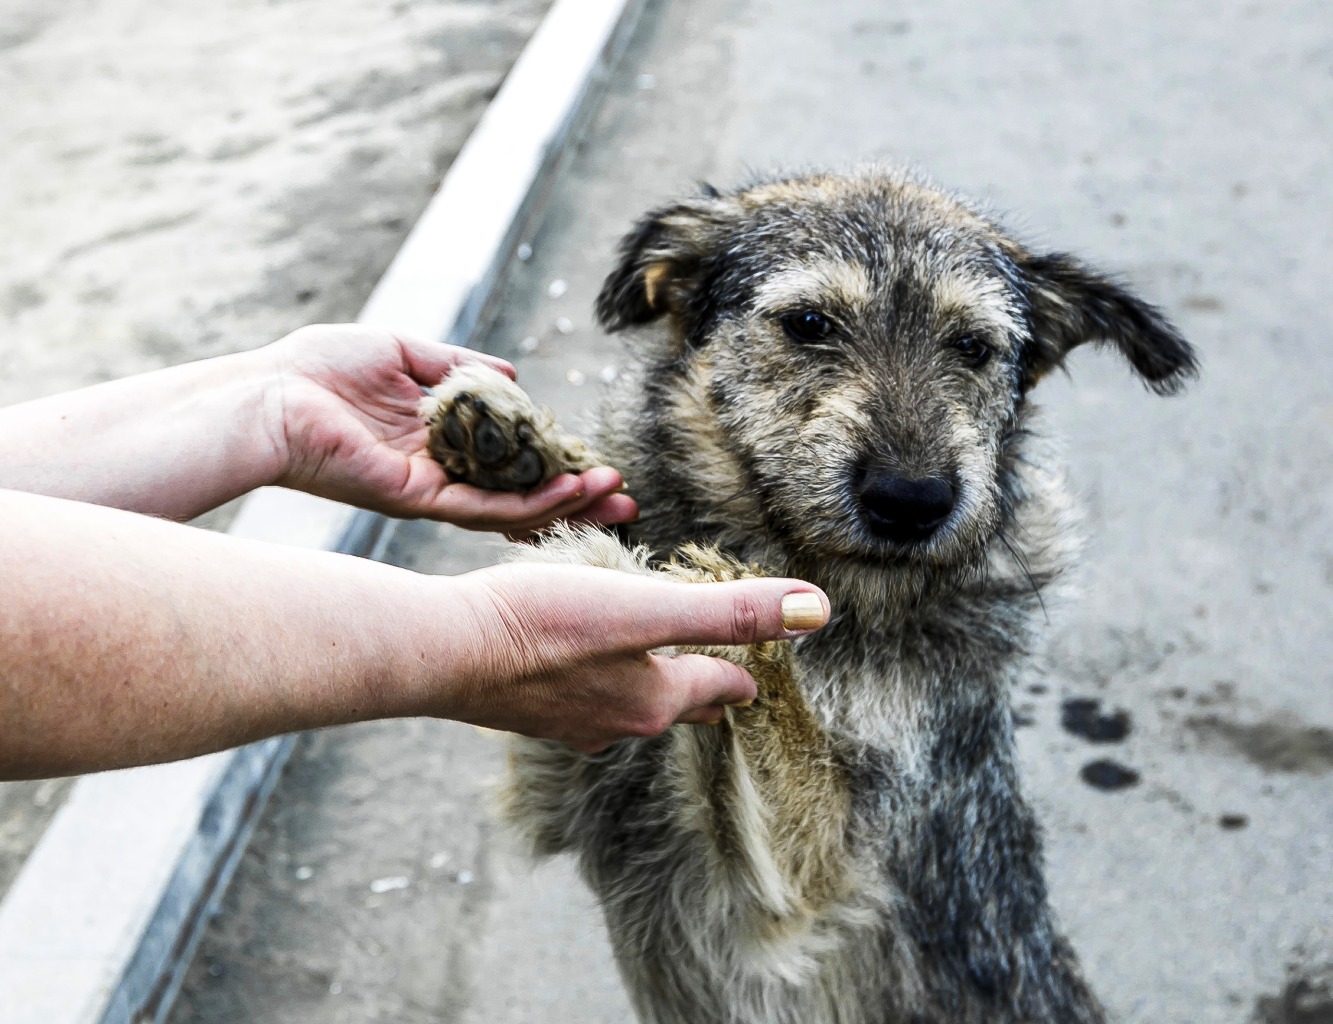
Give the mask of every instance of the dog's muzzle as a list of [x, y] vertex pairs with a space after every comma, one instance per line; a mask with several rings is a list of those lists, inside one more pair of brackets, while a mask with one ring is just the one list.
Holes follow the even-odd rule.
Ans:
[[922, 543], [930, 538], [949, 517], [955, 505], [956, 489], [953, 483], [939, 476], [914, 480], [883, 469], [868, 469], [859, 475], [855, 490], [861, 516], [868, 529], [876, 536], [903, 545]]

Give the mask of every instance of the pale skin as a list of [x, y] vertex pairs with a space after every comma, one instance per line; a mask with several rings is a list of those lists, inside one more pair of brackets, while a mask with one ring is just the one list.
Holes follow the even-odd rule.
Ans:
[[808, 633], [784, 626], [783, 603], [793, 595], [826, 619], [828, 600], [812, 585], [782, 578], [688, 585], [594, 568], [522, 564], [449, 577], [424, 575], [349, 557], [248, 542], [177, 524], [263, 484], [292, 487], [404, 518], [427, 517], [523, 538], [558, 518], [609, 524], [633, 518], [638, 510], [613, 468], [557, 478], [530, 495], [495, 494], [450, 481], [424, 452], [425, 428], [416, 415], [421, 385], [436, 383], [461, 361], [481, 358], [512, 375], [504, 362], [367, 327], [309, 327], [263, 349], [148, 374], [0, 410], [0, 778], [32, 778], [175, 760], [285, 732], [384, 717], [434, 716], [601, 749], [620, 738], [658, 734], [672, 724], [716, 722], [726, 706], [753, 698], [754, 682], [742, 668], [717, 658], [650, 653], [670, 645], [744, 643]]

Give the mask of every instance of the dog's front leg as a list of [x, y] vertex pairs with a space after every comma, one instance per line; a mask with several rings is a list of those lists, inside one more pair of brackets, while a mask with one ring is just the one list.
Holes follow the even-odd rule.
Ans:
[[[679, 648], [733, 660], [752, 673], [759, 692], [751, 706], [730, 708], [718, 726], [675, 726], [662, 740], [621, 742], [603, 754], [586, 756], [560, 743], [519, 739], [512, 748], [510, 778], [504, 797], [506, 816], [542, 855], [579, 850], [586, 860], [600, 858], [599, 846], [639, 845], [644, 838], [620, 835], [625, 830], [657, 830], [646, 819], [667, 817], [672, 833], [692, 836], [708, 867], [700, 882], [725, 912], [755, 922], [761, 937], [800, 933], [822, 909], [851, 889], [849, 774], [832, 741], [817, 721], [798, 685], [798, 662], [790, 642], [772, 642], [740, 647]], [[623, 547], [609, 534], [593, 530], [564, 530], [524, 554], [532, 560], [590, 564], [639, 573], [659, 573], [694, 582], [735, 580], [756, 575], [755, 571], [713, 549], [685, 546], [671, 563], [657, 571], [648, 567], [643, 553]], [[639, 825], [629, 822], [647, 806], [654, 808]]]
[[[816, 719], [799, 686], [797, 659], [790, 642], [772, 642], [743, 647], [699, 647], [698, 652], [725, 658], [744, 666], [755, 678], [759, 695], [750, 706], [729, 708], [725, 719], [716, 728], [676, 727], [671, 736], [679, 821], [704, 839], [712, 865], [713, 898], [724, 900], [753, 920], [759, 939], [788, 937], [806, 930], [821, 911], [848, 895], [853, 886], [850, 841], [850, 792], [848, 772], [833, 742]], [[669, 573], [693, 580], [729, 580], [754, 574], [750, 570], [713, 550], [687, 547]]]

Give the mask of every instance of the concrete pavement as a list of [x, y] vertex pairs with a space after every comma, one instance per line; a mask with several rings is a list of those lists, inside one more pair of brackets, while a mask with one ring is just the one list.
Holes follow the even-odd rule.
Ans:
[[[1333, 131], [1329, 18], [1321, 5], [1128, 3], [1078, 6], [1014, 1], [871, 4], [861, 0], [679, 0], [653, 7], [588, 138], [555, 190], [529, 262], [515, 267], [486, 347], [518, 361], [522, 380], [572, 425], [616, 366], [618, 346], [591, 327], [590, 304], [618, 236], [644, 207], [703, 178], [728, 181], [751, 167], [825, 165], [870, 158], [917, 163], [943, 182], [989, 198], [1035, 243], [1076, 250], [1123, 274], [1174, 316], [1203, 356], [1204, 380], [1185, 397], [1165, 402], [1144, 392], [1109, 354], [1079, 352], [1068, 379], [1042, 385], [1052, 431], [1065, 439], [1090, 538], [1077, 601], [1052, 611], [1051, 652], [1018, 699], [1028, 786], [1046, 827], [1054, 902], [1098, 989], [1119, 1021], [1292, 1024], [1333, 1020], [1333, 1001], [1316, 991], [1332, 963], [1333, 721], [1329, 663], [1333, 663], [1332, 360], [1322, 308], [1333, 216], [1327, 198]], [[479, 1021], [625, 1020], [627, 1014], [586, 896], [560, 867], [528, 878], [485, 818], [482, 782], [502, 764], [492, 740], [451, 727], [401, 722], [316, 737], [291, 771], [193, 972], [175, 1021], [422, 1020]], [[456, 571], [494, 554], [469, 534], [416, 524], [398, 534], [393, 557], [423, 569]], [[1125, 738], [1096, 744], [1078, 731], [1092, 706], [1071, 701], [1099, 701], [1090, 717], [1124, 711]], [[1137, 774], [1137, 785], [1108, 791], [1082, 781], [1082, 768], [1107, 759]]]

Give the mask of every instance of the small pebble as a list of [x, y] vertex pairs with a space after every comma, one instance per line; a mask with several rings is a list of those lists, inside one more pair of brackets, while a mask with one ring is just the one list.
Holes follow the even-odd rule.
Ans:
[[557, 317], [554, 323], [558, 332], [565, 335], [571, 334], [575, 326], [569, 317]]
[[341, 984], [337, 982], [333, 982], [329, 988], [329, 993], [332, 995], [337, 995], [341, 994], [342, 990]]
[[312, 867], [303, 865], [298, 867], [294, 873], [297, 880], [304, 881], [308, 880], [313, 877], [314, 871]]
[[449, 859], [449, 853], [441, 851], [434, 854], [430, 859], [429, 863], [431, 868], [437, 870], [443, 868]]
[[1245, 828], [1248, 824], [1248, 816], [1241, 814], [1222, 814], [1219, 819], [1219, 824], [1222, 829], [1227, 830], [1237, 830]]
[[575, 386], [580, 386], [585, 382], [586, 378], [585, 374], [581, 371], [577, 369], [570, 369], [565, 373], [565, 378], [568, 383]]
[[407, 888], [410, 880], [404, 876], [392, 876], [374, 880], [370, 884], [371, 893], [379, 894]]
[[533, 250], [530, 244], [524, 243], [518, 246], [516, 250], [516, 258], [521, 262], [526, 262], [533, 256]]
[[32, 802], [35, 807], [43, 808], [49, 805], [59, 790], [64, 779], [56, 778], [42, 781], [37, 787], [32, 796]]
[[522, 339], [519, 343], [519, 349], [522, 354], [531, 354], [538, 348], [539, 342], [538, 338], [534, 336], [529, 336]]
[[562, 279], [555, 279], [550, 282], [547, 289], [548, 296], [552, 299], [558, 299], [564, 296], [568, 290], [568, 286], [566, 281]]
[[599, 375], [600, 379], [603, 383], [610, 384], [618, 377], [618, 371], [615, 365], [608, 365], [603, 367]]
[[471, 883], [473, 879], [472, 873], [466, 869], [458, 872], [455, 880], [461, 885], [467, 885]]
[[649, 90], [655, 88], [656, 80], [654, 74], [644, 73], [637, 76], [637, 85], [640, 90]]

